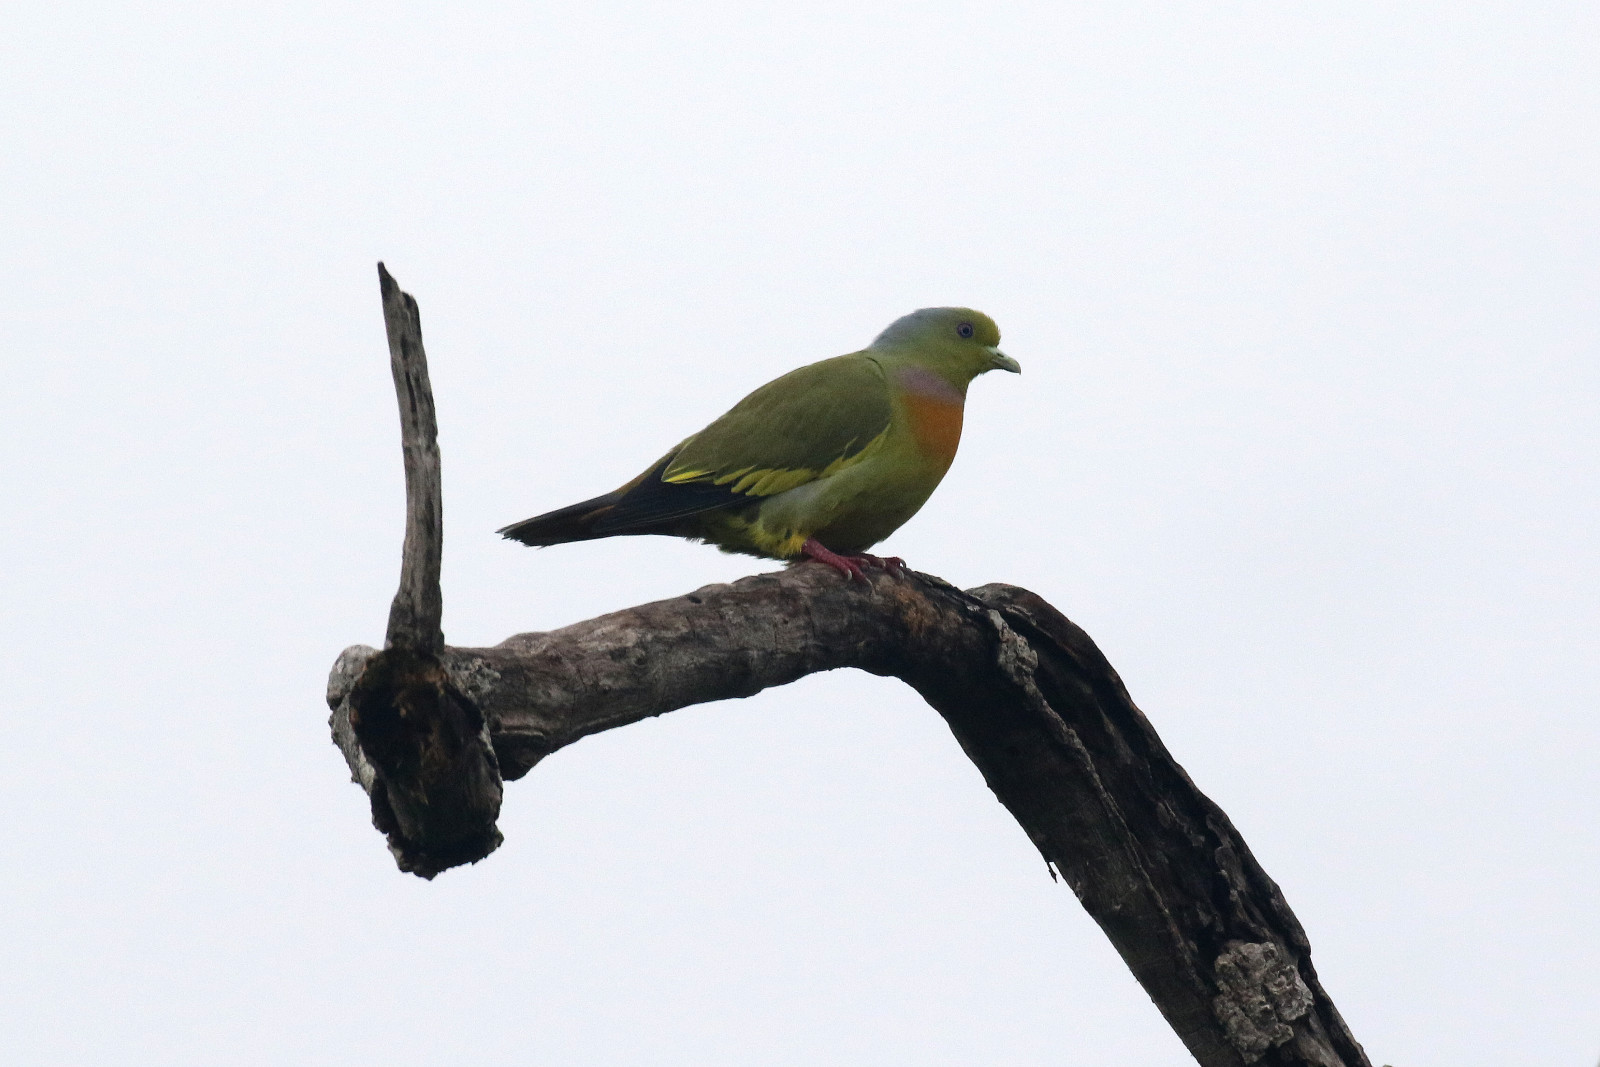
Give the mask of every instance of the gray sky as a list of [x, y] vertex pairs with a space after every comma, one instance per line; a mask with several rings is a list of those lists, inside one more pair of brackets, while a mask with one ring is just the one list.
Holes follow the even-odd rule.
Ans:
[[429, 884], [396, 873], [326, 732], [322, 684], [343, 646], [379, 640], [397, 572], [403, 506], [397, 434], [373, 265], [381, 257], [422, 304], [446, 464], [446, 637], [480, 645], [744, 574], [758, 564], [658, 538], [532, 550], [498, 540], [495, 527], [612, 487], [756, 386], [795, 365], [858, 348], [904, 311], [953, 302], [988, 310], [1026, 373], [974, 384], [962, 454], [938, 495], [885, 548], [959, 584], [1008, 581], [1038, 590], [1096, 637], [1180, 762], [1230, 814], [1309, 930], [1318, 973], [1376, 1064], [1591, 1065], [1600, 1049], [1598, 408], [1600, 404], [1600, 15], [1593, 4], [1409, 5], [540, 5], [33, 5], [8, 11], [0, 53], [0, 347], [4, 351], [6, 735], [0, 766], [7, 873], [0, 885], [0, 1031], [18, 1064], [440, 1063], [490, 1056], [537, 1064], [1185, 1064], [1181, 1045], [931, 712], [895, 683], [844, 673], [634, 726], [563, 751], [508, 790], [498, 854]]

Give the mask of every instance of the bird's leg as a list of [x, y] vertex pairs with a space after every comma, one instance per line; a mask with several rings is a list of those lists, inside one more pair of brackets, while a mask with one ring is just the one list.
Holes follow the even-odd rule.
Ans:
[[837, 570], [851, 580], [867, 581], [858, 557], [848, 556], [837, 554], [828, 549], [814, 538], [807, 538], [800, 550], [802, 556], [825, 564]]
[[852, 579], [866, 580], [864, 568], [882, 569], [896, 577], [902, 576], [906, 568], [904, 560], [898, 557], [881, 557], [865, 553], [838, 554], [831, 551], [813, 537], [805, 541], [801, 549], [802, 556], [822, 562], [836, 569]]

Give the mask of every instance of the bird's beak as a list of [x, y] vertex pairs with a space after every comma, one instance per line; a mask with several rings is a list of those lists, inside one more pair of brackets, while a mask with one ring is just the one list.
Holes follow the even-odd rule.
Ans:
[[1020, 364], [1014, 359], [1001, 352], [997, 347], [991, 346], [987, 348], [990, 355], [990, 369], [998, 369], [1020, 374], [1021, 370]]

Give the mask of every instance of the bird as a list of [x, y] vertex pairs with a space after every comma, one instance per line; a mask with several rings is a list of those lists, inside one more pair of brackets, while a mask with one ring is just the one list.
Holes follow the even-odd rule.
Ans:
[[999, 350], [1000, 329], [988, 315], [965, 307], [919, 309], [894, 321], [867, 348], [800, 367], [756, 389], [710, 425], [682, 441], [636, 477], [611, 492], [506, 526], [497, 532], [509, 539], [539, 547], [623, 535], [661, 534], [710, 543], [724, 551], [793, 562], [811, 558], [854, 580], [866, 581], [865, 567], [901, 573], [903, 560], [870, 555], [865, 551], [887, 538], [922, 507], [952, 465], [960, 440], [967, 387], [976, 376], [992, 370], [1020, 373], [1019, 363]]

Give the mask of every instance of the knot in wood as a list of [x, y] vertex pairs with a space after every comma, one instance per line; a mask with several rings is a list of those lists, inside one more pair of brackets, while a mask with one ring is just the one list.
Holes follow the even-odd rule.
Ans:
[[1271, 1048], [1289, 1042], [1295, 1034], [1289, 1023], [1307, 1014], [1314, 1000], [1295, 966], [1274, 942], [1250, 943], [1235, 940], [1229, 942], [1214, 964], [1219, 990], [1213, 1001], [1213, 1010], [1228, 1037], [1246, 1063], [1256, 1063]]
[[1034, 687], [1034, 675], [1039, 663], [1038, 654], [1031, 644], [1009, 626], [999, 611], [991, 609], [986, 613], [995, 630], [998, 642], [996, 661], [1003, 673], [1020, 687], [1031, 691]]

